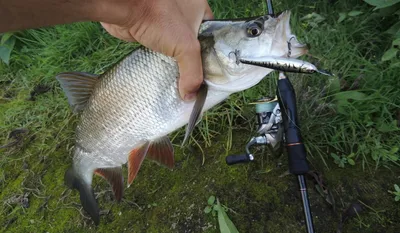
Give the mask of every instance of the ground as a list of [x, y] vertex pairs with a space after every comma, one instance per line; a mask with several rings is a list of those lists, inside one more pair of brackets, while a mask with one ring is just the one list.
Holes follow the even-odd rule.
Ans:
[[[203, 116], [188, 146], [180, 147], [183, 137], [183, 129], [171, 135], [174, 144], [176, 165], [172, 171], [148, 161], [144, 163], [133, 185], [126, 189], [121, 203], [116, 202], [106, 181], [96, 176], [93, 186], [101, 211], [101, 223], [96, 227], [81, 207], [78, 193], [64, 186], [64, 173], [72, 161], [71, 149], [74, 144], [74, 131], [80, 117], [72, 114], [64, 94], [54, 77], [57, 73], [65, 71], [81, 71], [102, 73], [137, 46], [119, 41], [106, 34], [97, 23], [77, 23], [74, 24], [14, 33], [17, 41], [9, 65], [0, 62], [0, 145], [9, 145], [0, 149], [0, 228], [5, 232], [219, 232], [217, 217], [203, 212], [209, 197], [214, 194], [228, 209], [227, 214], [240, 232], [305, 232], [305, 227], [300, 196], [295, 176], [287, 174], [287, 156], [279, 153], [272, 154], [261, 147], [256, 153], [256, 161], [249, 164], [229, 166], [225, 164], [225, 156], [242, 153], [247, 142], [255, 133], [255, 119], [253, 106], [248, 104], [265, 95], [273, 94], [277, 75], [273, 74], [255, 87], [235, 95]], [[313, 171], [321, 175], [329, 196], [319, 192], [311, 175], [306, 176], [316, 232], [336, 232], [341, 224], [343, 232], [399, 232], [400, 203], [395, 201], [394, 184], [400, 184], [398, 161], [400, 102], [399, 67], [393, 66], [399, 59], [382, 62], [381, 57], [391, 45], [392, 39], [386, 32], [399, 17], [379, 15], [371, 6], [359, 1], [288, 1], [275, 2], [275, 11], [292, 10], [292, 28], [300, 40], [311, 45], [310, 54], [305, 59], [336, 74], [331, 79], [321, 75], [289, 75], [297, 92], [301, 128], [307, 148], [309, 162]], [[266, 5], [261, 1], [224, 1], [210, 2], [216, 18], [233, 18], [263, 14]], [[340, 15], [345, 14], [346, 18], [340, 22]], [[352, 213], [350, 206], [359, 211]], [[126, 166], [123, 174], [126, 181]]]

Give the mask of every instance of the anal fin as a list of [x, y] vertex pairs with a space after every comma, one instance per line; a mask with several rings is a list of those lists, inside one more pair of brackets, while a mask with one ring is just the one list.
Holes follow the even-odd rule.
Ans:
[[129, 155], [128, 160], [128, 187], [133, 181], [136, 177], [142, 163], [145, 157], [149, 147], [150, 142], [146, 142], [146, 143], [132, 150]]
[[114, 195], [117, 201], [121, 201], [123, 194], [123, 183], [122, 168], [120, 167], [116, 167], [112, 168], [99, 168], [94, 171], [95, 174], [100, 176], [107, 180], [112, 187]]
[[171, 169], [174, 167], [174, 150], [172, 144], [170, 140], [167, 136], [165, 136], [150, 143], [147, 153], [147, 157], [150, 159]]

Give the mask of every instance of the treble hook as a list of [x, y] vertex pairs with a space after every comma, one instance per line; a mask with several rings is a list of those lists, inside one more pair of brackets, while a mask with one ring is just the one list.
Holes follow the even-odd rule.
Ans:
[[292, 36], [289, 40], [288, 42], [287, 40], [288, 48], [288, 53], [287, 57], [289, 58], [291, 55], [291, 50], [292, 52], [291, 45], [291, 41], [294, 37], [295, 39], [295, 36]]

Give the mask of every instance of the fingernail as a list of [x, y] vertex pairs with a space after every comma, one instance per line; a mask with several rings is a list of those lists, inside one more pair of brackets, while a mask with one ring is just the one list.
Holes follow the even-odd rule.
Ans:
[[184, 96], [184, 100], [187, 101], [193, 100], [196, 96], [196, 93], [189, 93]]

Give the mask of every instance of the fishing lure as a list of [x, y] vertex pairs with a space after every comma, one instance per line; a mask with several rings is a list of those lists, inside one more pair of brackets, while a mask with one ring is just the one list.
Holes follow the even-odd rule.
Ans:
[[248, 59], [241, 57], [238, 59], [241, 63], [246, 64], [253, 65], [276, 70], [284, 72], [301, 73], [305, 73], [309, 74], [316, 73], [316, 72], [324, 75], [333, 76], [330, 72], [323, 70], [318, 69], [316, 66], [308, 62], [302, 60], [291, 58], [284, 57], [264, 56], [265, 57], [260, 57]]

